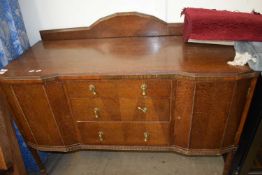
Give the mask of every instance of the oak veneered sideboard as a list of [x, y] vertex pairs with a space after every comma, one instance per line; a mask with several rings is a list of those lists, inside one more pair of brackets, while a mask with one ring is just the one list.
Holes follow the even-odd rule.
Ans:
[[82, 149], [144, 150], [157, 151], [174, 151], [189, 155], [219, 155], [234, 151], [237, 147], [239, 139], [247, 114], [258, 74], [246, 66], [238, 67], [227, 65], [227, 61], [232, 60], [234, 56], [234, 50], [232, 46], [220, 46], [216, 45], [183, 43], [182, 35], [182, 24], [174, 24], [166, 23], [154, 17], [138, 13], [120, 13], [102, 19], [88, 27], [68, 29], [41, 31], [42, 40], [36, 44], [21, 56], [6, 67], [8, 71], [0, 77], [1, 86], [14, 118], [28, 145], [35, 149], [45, 151], [61, 151], [65, 152]]

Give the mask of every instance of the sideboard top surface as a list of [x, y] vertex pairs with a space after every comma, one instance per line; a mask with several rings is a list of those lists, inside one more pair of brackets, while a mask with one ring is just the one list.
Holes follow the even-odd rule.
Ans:
[[155, 17], [135, 12], [131, 13], [118, 13], [102, 18], [89, 27], [40, 31], [41, 36], [43, 41], [37, 43], [20, 57], [12, 62], [6, 67], [8, 70], [5, 74], [0, 76], [1, 80], [14, 79], [43, 79], [49, 77], [63, 77], [82, 76], [86, 77], [95, 76], [99, 77], [106, 76], [126, 76], [141, 75], [145, 76], [176, 75], [182, 75], [194, 77], [211, 77], [224, 76], [235, 77], [247, 73], [253, 73], [247, 66], [237, 67], [227, 65], [227, 61], [234, 59], [234, 50], [232, 46], [223, 46], [203, 44], [191, 44], [183, 42], [182, 32], [183, 24], [171, 23], [167, 23]]
[[[247, 66], [239, 67], [229, 66], [226, 62], [233, 59], [234, 55], [233, 47], [229, 46], [223, 46], [199, 44], [190, 44], [184, 43], [181, 36], [163, 36], [161, 37], [139, 37], [117, 38], [95, 39], [73, 40], [47, 41], [39, 42], [27, 51], [20, 57], [7, 66], [8, 71], [1, 78], [24, 77], [37, 77], [57, 75], [61, 75], [65, 76], [70, 75], [124, 75], [179, 74], [187, 73], [200, 74], [238, 74], [252, 72]], [[30, 70], [43, 70], [40, 72], [30, 72]]]

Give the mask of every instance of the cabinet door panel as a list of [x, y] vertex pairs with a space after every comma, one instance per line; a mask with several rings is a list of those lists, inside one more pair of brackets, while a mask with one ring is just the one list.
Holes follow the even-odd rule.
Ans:
[[12, 172], [8, 173], [3, 173], [6, 174], [20, 175], [24, 175], [27, 173], [26, 172], [21, 154], [15, 133], [15, 128], [14, 130], [12, 116], [10, 115], [9, 106], [5, 98], [3, 89], [2, 88], [0, 84], [0, 175], [1, 173], [2, 175], [1, 170], [8, 170], [11, 166], [12, 168]]
[[196, 86], [194, 104], [191, 132], [190, 148], [197, 149], [220, 149], [223, 138], [224, 131], [227, 119], [229, 114], [229, 110], [231, 103], [234, 89], [235, 85], [235, 81], [229, 81], [218, 80], [210, 82], [196, 82]]
[[2, 85], [4, 92], [6, 95], [6, 97], [10, 105], [10, 107], [12, 114], [15, 118], [16, 125], [19, 127], [20, 131], [23, 136], [25, 140], [30, 141], [28, 142], [36, 144], [36, 141], [34, 137], [30, 127], [29, 124], [26, 119], [19, 103], [11, 85], [5, 84], [3, 85]]
[[16, 96], [27, 121], [29, 124], [33, 134], [39, 145], [63, 145], [60, 133], [51, 108], [50, 107], [44, 87], [42, 84], [22, 84], [18, 85], [13, 85], [13, 89]]
[[241, 117], [244, 108], [245, 102], [246, 104], [246, 99], [249, 87], [250, 87], [250, 79], [244, 79], [237, 81], [236, 90], [235, 90], [231, 106], [230, 110], [230, 114], [228, 119], [226, 128], [225, 129], [225, 134], [223, 143], [223, 147], [227, 147], [233, 145], [235, 140], [236, 133], [240, 123]]

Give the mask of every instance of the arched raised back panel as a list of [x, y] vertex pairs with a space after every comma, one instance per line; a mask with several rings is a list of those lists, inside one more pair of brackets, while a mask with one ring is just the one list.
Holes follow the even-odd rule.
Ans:
[[135, 12], [129, 12], [127, 13], [116, 13], [100, 19], [93, 24], [89, 27], [74, 28], [70, 29], [66, 29], [48, 30], [40, 31], [41, 37], [43, 41], [50, 40], [77, 39], [84, 39], [99, 38], [130, 37], [153, 36], [159, 36], [182, 35], [182, 23], [167, 23], [153, 16]]
[[186, 154], [203, 155], [218, 155], [234, 150], [237, 146], [238, 142], [246, 117], [258, 73], [251, 71], [248, 66], [240, 67], [229, 66], [225, 63], [234, 57], [233, 47], [202, 44], [185, 44], [181, 35], [182, 24], [169, 24], [152, 16], [136, 13], [119, 13], [101, 19], [89, 27], [69, 29], [42, 31], [41, 34], [44, 41], [38, 43], [27, 51], [18, 59], [7, 66], [8, 71], [0, 77], [0, 84], [5, 92], [7, 100], [19, 127], [28, 145], [39, 150], [52, 151], [70, 151], [79, 149], [152, 150], [172, 150]]

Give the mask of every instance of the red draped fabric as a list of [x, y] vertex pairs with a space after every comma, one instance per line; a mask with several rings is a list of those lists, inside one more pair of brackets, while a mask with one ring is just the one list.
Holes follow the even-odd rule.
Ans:
[[190, 39], [201, 40], [223, 40], [244, 41], [262, 41], [262, 15], [258, 14], [237, 12], [223, 11], [214, 10], [197, 8], [185, 8], [182, 13], [185, 15], [184, 22], [184, 40], [187, 41]]

